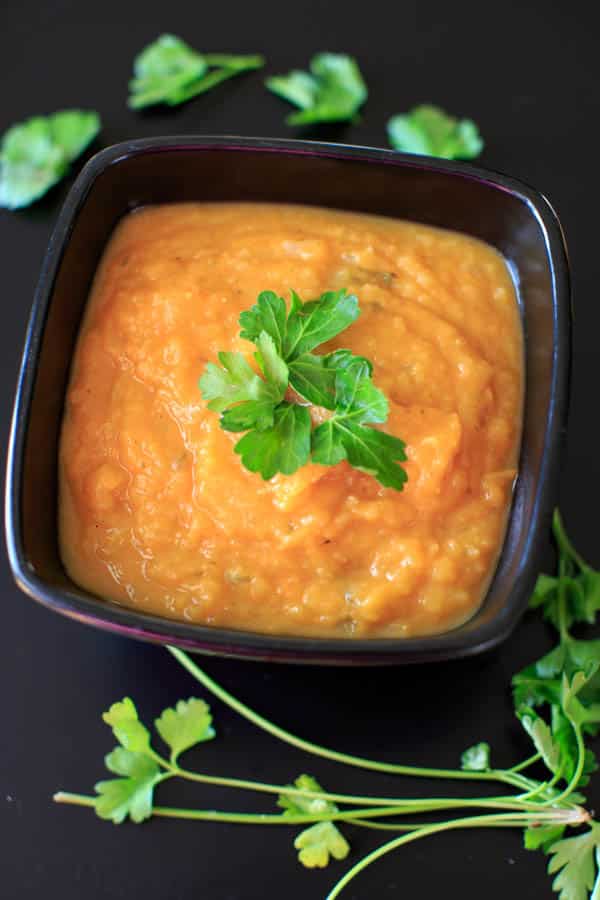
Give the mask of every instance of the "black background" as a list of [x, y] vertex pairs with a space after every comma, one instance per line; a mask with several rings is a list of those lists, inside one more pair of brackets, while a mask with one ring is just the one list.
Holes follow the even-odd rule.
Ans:
[[[561, 216], [571, 253], [576, 307], [571, 413], [561, 484], [561, 508], [581, 553], [598, 564], [598, 368], [595, 356], [599, 325], [597, 222], [597, 133], [598, 97], [597, 34], [586, 14], [587, 4], [436, 2], [250, 2], [57, 2], [42, 4], [0, 1], [0, 131], [28, 116], [76, 106], [98, 109], [105, 124], [97, 147], [134, 137], [181, 133], [291, 136], [283, 121], [287, 106], [261, 88], [261, 73], [236, 79], [181, 108], [138, 114], [126, 110], [126, 87], [134, 54], [162, 31], [175, 32], [201, 51], [264, 52], [269, 74], [304, 66], [312, 53], [327, 49], [357, 56], [371, 92], [361, 122], [297, 135], [384, 146], [386, 118], [419, 102], [433, 102], [478, 122], [487, 144], [480, 163], [527, 180], [549, 197]], [[87, 793], [103, 773], [102, 756], [112, 745], [99, 713], [116, 699], [130, 693], [148, 719], [181, 697], [202, 693], [164, 650], [108, 636], [47, 613], [16, 590], [3, 557], [0, 674], [0, 851], [2, 895], [8, 900], [130, 898], [149, 900], [253, 900], [284, 895], [291, 900], [322, 897], [349, 864], [340, 862], [323, 871], [304, 871], [294, 859], [293, 831], [155, 820], [142, 826], [103, 824], [90, 811], [52, 805], [51, 794], [59, 788]], [[530, 752], [511, 711], [508, 683], [512, 673], [551, 646], [552, 636], [541, 622], [527, 618], [503, 647], [483, 657], [455, 664], [361, 671], [313, 669], [206, 660], [206, 670], [257, 709], [297, 733], [345, 751], [414, 764], [453, 766], [466, 745], [485, 738], [492, 743], [497, 765], [511, 765]], [[518, 832], [457, 832], [406, 847], [369, 868], [342, 896], [359, 900], [370, 898], [459, 896], [465, 900], [551, 897], [543, 856], [524, 851]], [[282, 782], [308, 769], [333, 791], [418, 794], [430, 785], [395, 781], [313, 759], [279, 744], [215, 702], [218, 739], [189, 757], [190, 765], [211, 772]], [[31, 210], [0, 214], [2, 308], [0, 419], [5, 439], [22, 339], [37, 275], [58, 209], [69, 185], [65, 182]], [[160, 790], [162, 803], [268, 811], [269, 799], [173, 785]], [[355, 861], [386, 837], [366, 830], [348, 829]]]

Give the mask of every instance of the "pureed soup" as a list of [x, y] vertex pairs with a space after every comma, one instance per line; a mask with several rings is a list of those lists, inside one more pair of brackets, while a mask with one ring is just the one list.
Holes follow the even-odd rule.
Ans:
[[[522, 334], [514, 286], [503, 258], [488, 245], [460, 234], [396, 220], [308, 207], [246, 204], [180, 204], [145, 208], [128, 215], [117, 227], [97, 272], [77, 345], [66, 401], [60, 453], [60, 543], [68, 574], [82, 587], [127, 606], [193, 623], [270, 633], [320, 636], [401, 637], [445, 631], [475, 613], [490, 581], [503, 540], [520, 442], [523, 384]], [[406, 441], [408, 481], [402, 491], [382, 487], [375, 478], [342, 462], [330, 467], [309, 463], [290, 476], [279, 474], [267, 481], [244, 468], [233, 448], [240, 435], [225, 431], [200, 394], [198, 379], [220, 350], [241, 351], [254, 366], [254, 345], [240, 338], [238, 319], [264, 289], [288, 297], [291, 288], [305, 300], [344, 287], [360, 299], [359, 319], [324, 348], [345, 347], [373, 362], [373, 381], [389, 398], [389, 420], [380, 428]]]

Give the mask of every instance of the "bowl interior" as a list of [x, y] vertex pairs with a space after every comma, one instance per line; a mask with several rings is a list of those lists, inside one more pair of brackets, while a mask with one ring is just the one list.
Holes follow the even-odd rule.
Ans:
[[[68, 614], [146, 637], [177, 642], [200, 649], [271, 658], [308, 658], [319, 661], [411, 661], [468, 654], [501, 640], [518, 620], [535, 577], [541, 532], [547, 527], [555, 496], [558, 446], [564, 418], [568, 361], [568, 287], [562, 239], [553, 213], [542, 198], [512, 181], [463, 166], [361, 149], [309, 144], [228, 139], [167, 139], [153, 142], [143, 141], [105, 151], [89, 163], [72, 189], [49, 250], [35, 302], [18, 393], [8, 485], [8, 527], [11, 562], [18, 581], [31, 595]], [[102, 251], [116, 223], [127, 212], [138, 205], [190, 201], [253, 201], [309, 204], [403, 218], [430, 225], [458, 230], [486, 241], [502, 253], [511, 268], [517, 288], [526, 339], [526, 389], [520, 469], [506, 538], [496, 573], [481, 609], [465, 625], [443, 635], [405, 640], [323, 641], [250, 635], [175, 623], [124, 609], [90, 595], [73, 584], [62, 567], [57, 542], [57, 447], [70, 362], [89, 288]]]

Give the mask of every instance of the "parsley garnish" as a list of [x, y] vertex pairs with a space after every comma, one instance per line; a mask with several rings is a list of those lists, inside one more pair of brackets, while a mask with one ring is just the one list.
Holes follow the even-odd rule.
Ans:
[[[548, 868], [560, 900], [600, 900], [600, 826], [582, 806], [586, 799], [579, 791], [596, 765], [584, 741], [600, 729], [599, 641], [572, 638], [569, 629], [572, 622], [594, 624], [598, 612], [597, 595], [600, 575], [577, 554], [567, 536], [557, 511], [553, 522], [559, 553], [558, 577], [541, 576], [530, 606], [541, 608], [559, 633], [559, 645], [541, 661], [514, 678], [516, 712], [536, 753], [509, 769], [492, 768], [489, 745], [482, 741], [463, 752], [460, 769], [417, 768], [353, 756], [314, 744], [282, 729], [246, 706], [220, 686], [184, 652], [174, 647], [167, 648], [186, 670], [214, 696], [273, 737], [309, 753], [341, 764], [401, 776], [502, 784], [500, 796], [440, 797], [435, 790], [421, 798], [369, 797], [326, 792], [313, 776], [303, 774], [285, 786], [189, 771], [179, 764], [178, 755], [215, 737], [209, 705], [194, 697], [162, 712], [154, 724], [171, 752], [168, 760], [153, 748], [151, 733], [139, 719], [135, 705], [128, 697], [112, 706], [103, 716], [120, 744], [104, 758], [107, 769], [120, 777], [96, 784], [96, 797], [59, 792], [54, 800], [94, 808], [98, 816], [118, 824], [128, 818], [137, 823], [151, 816], [179, 817], [193, 820], [306, 827], [293, 840], [300, 864], [312, 869], [346, 857], [350, 847], [338, 824], [384, 829], [400, 833], [357, 862], [333, 887], [326, 900], [335, 900], [354, 876], [384, 854], [423, 837], [450, 830], [483, 827], [523, 827], [526, 849], [541, 849], [550, 856]], [[188, 781], [277, 795], [278, 814], [182, 809], [154, 805], [154, 790], [162, 781], [176, 776]], [[260, 327], [268, 325], [274, 346], [284, 351], [287, 339], [286, 316], [261, 317]], [[417, 816], [454, 813], [441, 821], [413, 822]], [[271, 305], [259, 302], [251, 313], [268, 313]], [[535, 766], [542, 768], [540, 779], [524, 774]], [[567, 828], [586, 828], [573, 836], [563, 837]], [[549, 722], [537, 710], [550, 707]]]
[[367, 88], [357, 63], [352, 57], [344, 54], [321, 53], [314, 56], [310, 62], [310, 72], [293, 70], [286, 75], [273, 76], [264, 81], [267, 88], [292, 104], [300, 108], [300, 112], [293, 113], [287, 116], [286, 122], [291, 125], [307, 125], [326, 122], [347, 121], [354, 119], [359, 109], [366, 100], [368, 95]]
[[134, 77], [130, 82], [129, 106], [136, 109], [162, 103], [173, 106], [184, 102], [206, 91], [227, 79], [243, 72], [260, 68], [265, 64], [261, 55], [243, 56], [220, 54], [199, 54], [178, 37], [165, 33], [143, 50], [134, 60]]
[[35, 117], [11, 127], [4, 135], [0, 144], [0, 207], [15, 209], [27, 206], [38, 199], [67, 174], [71, 163], [79, 156], [97, 135], [100, 129], [100, 119], [96, 112], [76, 110], [64, 110], [45, 117]]
[[[372, 381], [372, 367], [369, 361], [346, 350], [337, 350], [324, 355], [316, 355], [311, 351], [339, 334], [358, 318], [360, 311], [357, 297], [342, 290], [322, 294], [318, 299], [304, 303], [293, 290], [289, 312], [283, 298], [270, 291], [262, 292], [254, 306], [240, 315], [241, 337], [255, 344], [260, 375], [253, 370], [242, 353], [221, 352], [218, 356], [221, 367], [209, 362], [200, 381], [200, 390], [210, 409], [221, 414], [221, 428], [234, 432], [248, 431], [234, 447], [246, 468], [268, 480], [277, 473], [292, 474], [309, 461], [331, 466], [346, 460], [354, 467], [375, 477], [384, 486], [402, 490], [407, 477], [398, 463], [406, 460], [404, 441], [368, 426], [387, 422], [389, 402]], [[308, 404], [323, 407], [333, 414], [312, 431], [309, 406], [284, 400], [289, 386]]]
[[437, 107], [429, 105], [422, 105], [414, 108], [406, 114], [393, 116], [388, 122], [387, 127], [390, 144], [394, 149], [402, 152], [420, 154], [450, 159], [472, 159], [480, 154], [484, 145], [476, 124], [468, 119], [456, 120]]

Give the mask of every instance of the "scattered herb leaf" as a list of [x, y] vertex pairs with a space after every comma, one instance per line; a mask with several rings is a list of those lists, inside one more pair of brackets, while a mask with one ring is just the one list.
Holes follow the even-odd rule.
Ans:
[[461, 766], [462, 770], [479, 772], [484, 771], [489, 771], [490, 767], [490, 745], [485, 742], [480, 742], [464, 751], [461, 757]]
[[314, 56], [310, 62], [310, 72], [294, 70], [286, 75], [273, 76], [264, 81], [267, 88], [289, 102], [298, 107], [301, 111], [288, 115], [286, 122], [291, 125], [306, 125], [337, 121], [349, 121], [355, 118], [359, 109], [366, 100], [368, 95], [367, 88], [357, 63], [352, 57], [344, 54], [321, 53]]
[[134, 77], [129, 83], [130, 94], [128, 103], [131, 108], [137, 109], [162, 103], [173, 106], [187, 101], [233, 76], [243, 72], [260, 68], [265, 64], [262, 55], [240, 56], [221, 54], [200, 54], [175, 35], [163, 34], [141, 52], [134, 60]]
[[412, 109], [409, 113], [392, 117], [388, 122], [387, 129], [390, 143], [394, 149], [402, 152], [419, 154], [450, 159], [473, 159], [481, 153], [484, 145], [476, 124], [468, 119], [458, 120], [446, 114], [443, 110], [431, 105], [421, 105]]
[[100, 129], [100, 120], [96, 112], [76, 110], [64, 110], [45, 117], [35, 117], [11, 127], [4, 135], [0, 144], [0, 206], [13, 210], [27, 206], [38, 199], [67, 174], [70, 165], [85, 149], [97, 135]]

